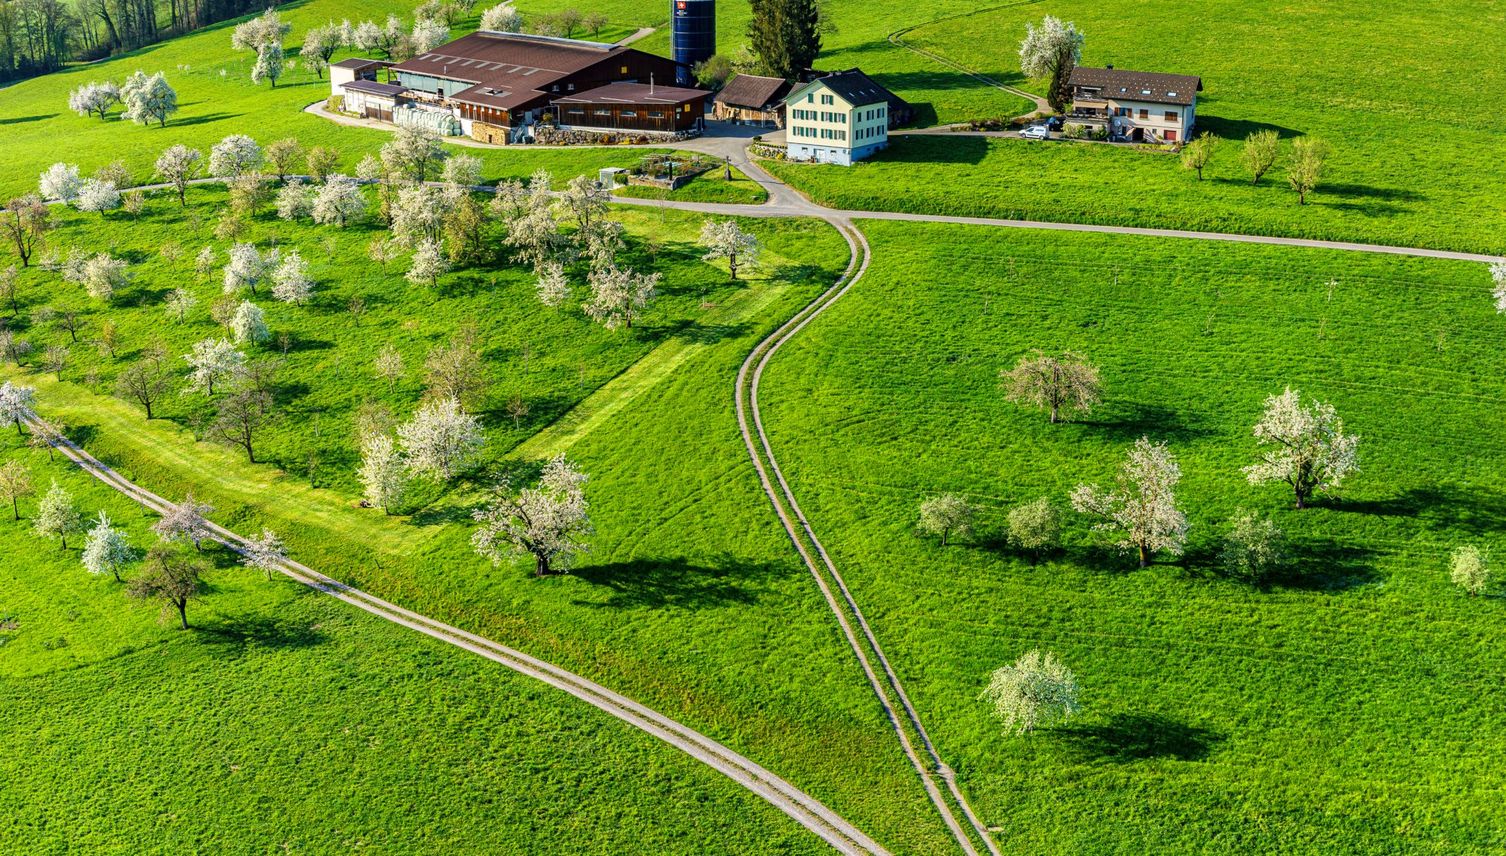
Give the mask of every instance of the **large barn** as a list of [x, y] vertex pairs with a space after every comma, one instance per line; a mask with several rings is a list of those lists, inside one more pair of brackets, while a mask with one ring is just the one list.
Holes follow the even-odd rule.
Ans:
[[[706, 91], [675, 87], [677, 64], [672, 60], [619, 45], [525, 34], [478, 31], [388, 68], [388, 83], [402, 90], [395, 100], [395, 122], [425, 125], [448, 134], [462, 134], [491, 143], [522, 142], [528, 138], [530, 126], [549, 116], [565, 127], [589, 131], [615, 131], [682, 134], [696, 132], [703, 128]], [[357, 88], [372, 88], [356, 81]]]

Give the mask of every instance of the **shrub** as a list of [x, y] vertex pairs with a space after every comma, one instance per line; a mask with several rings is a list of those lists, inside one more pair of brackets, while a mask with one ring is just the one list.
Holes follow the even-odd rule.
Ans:
[[1471, 596], [1479, 595], [1489, 587], [1492, 575], [1489, 565], [1489, 554], [1472, 544], [1455, 549], [1450, 560], [1450, 573], [1451, 581]]
[[1060, 537], [1060, 515], [1058, 510], [1045, 496], [1034, 501], [1011, 509], [1007, 514], [1008, 540], [1012, 546], [1038, 554], [1058, 546]]
[[1233, 517], [1220, 554], [1220, 561], [1230, 576], [1252, 583], [1260, 583], [1285, 562], [1283, 534], [1270, 518], [1240, 509]]

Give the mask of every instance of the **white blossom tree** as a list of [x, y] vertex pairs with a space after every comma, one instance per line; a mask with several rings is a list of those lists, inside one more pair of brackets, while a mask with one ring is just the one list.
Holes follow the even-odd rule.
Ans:
[[82, 281], [89, 296], [106, 303], [110, 302], [115, 292], [129, 283], [130, 277], [127, 261], [114, 258], [107, 253], [100, 253], [88, 259], [84, 264], [82, 272]]
[[450, 263], [438, 241], [426, 238], [420, 241], [412, 259], [412, 263], [405, 277], [412, 284], [436, 287], [438, 278], [450, 270]]
[[474, 463], [485, 441], [477, 418], [465, 412], [455, 398], [435, 399], [423, 405], [410, 421], [399, 426], [397, 431], [407, 467], [411, 472], [432, 474], [446, 482]]
[[1342, 421], [1330, 404], [1314, 401], [1308, 406], [1303, 406], [1299, 391], [1288, 388], [1281, 394], [1267, 397], [1263, 416], [1253, 429], [1258, 445], [1263, 448], [1259, 462], [1242, 469], [1249, 482], [1256, 485], [1276, 481], [1287, 482], [1293, 489], [1296, 509], [1304, 509], [1314, 493], [1335, 488], [1358, 468], [1357, 453], [1359, 437], [1344, 433]]
[[178, 110], [177, 95], [161, 71], [149, 76], [138, 70], [129, 77], [121, 88], [122, 99], [126, 107], [120, 118], [147, 125], [156, 120], [160, 127], [165, 127], [166, 119]]
[[39, 178], [39, 192], [44, 200], [57, 200], [70, 204], [77, 198], [82, 183], [77, 165], [59, 162], [51, 165]]
[[201, 279], [205, 279], [209, 276], [217, 262], [217, 256], [212, 245], [205, 245], [195, 257], [195, 274]]
[[971, 504], [964, 498], [955, 494], [945, 494], [924, 500], [920, 507], [918, 527], [922, 533], [940, 536], [942, 546], [947, 546], [951, 535], [965, 537], [971, 533], [975, 510]]
[[191, 353], [184, 357], [190, 366], [189, 383], [191, 389], [213, 396], [216, 384], [222, 384], [234, 378], [239, 372], [245, 361], [245, 355], [236, 349], [232, 343], [224, 339], [205, 339], [195, 344]]
[[415, 22], [410, 38], [414, 54], [422, 54], [430, 51], [449, 40], [449, 29], [443, 21], [428, 19], [420, 19]]
[[190, 181], [198, 169], [203, 156], [199, 150], [180, 144], [175, 144], [164, 151], [155, 162], [155, 174], [172, 187], [179, 199], [181, 207], [186, 205], [186, 191]]
[[178, 323], [182, 323], [192, 311], [197, 303], [197, 298], [189, 291], [181, 287], [175, 289], [168, 294], [164, 301], [164, 311]]
[[1027, 34], [1019, 49], [1021, 69], [1026, 77], [1050, 80], [1047, 99], [1054, 110], [1060, 111], [1072, 100], [1068, 80], [1080, 58], [1085, 36], [1072, 23], [1063, 21], [1053, 16], [1046, 16], [1039, 25], [1027, 25]]
[[571, 293], [571, 287], [563, 266], [557, 262], [549, 262], [544, 264], [539, 272], [536, 286], [537, 294], [541, 303], [552, 308], [558, 308], [569, 300]]
[[183, 500], [169, 509], [152, 527], [152, 531], [162, 540], [177, 543], [192, 543], [196, 550], [202, 550], [202, 542], [210, 537], [211, 531], [207, 517], [214, 512], [213, 506], [196, 500], [191, 492], [186, 494]]
[[49, 490], [40, 502], [34, 524], [34, 529], [40, 536], [60, 539], [62, 549], [67, 550], [67, 537], [83, 530], [81, 516], [71, 496], [55, 479]]
[[480, 21], [480, 29], [496, 32], [520, 32], [522, 25], [522, 17], [510, 3], [501, 3], [485, 10], [482, 14]]
[[630, 329], [634, 319], [638, 318], [656, 293], [661, 277], [660, 273], [640, 274], [629, 269], [612, 266], [591, 272], [588, 282], [591, 292], [590, 298], [582, 306], [584, 313], [611, 331], [622, 327]]
[[279, 571], [283, 562], [287, 559], [284, 543], [272, 530], [264, 528], [260, 536], [247, 540], [242, 557], [242, 563], [247, 567], [262, 571], [269, 581], [274, 573]]
[[736, 282], [739, 267], [756, 267], [759, 243], [755, 235], [742, 230], [735, 220], [728, 219], [720, 221], [708, 220], [703, 223], [700, 238], [700, 244], [708, 250], [702, 258], [708, 262], [726, 258], [731, 279]]
[[1498, 313], [1506, 314], [1506, 261], [1498, 261], [1490, 264], [1489, 269], [1493, 284], [1492, 294], [1494, 298], [1496, 309]]
[[1101, 387], [1098, 370], [1081, 355], [1069, 352], [1056, 357], [1037, 349], [1020, 359], [1014, 368], [1000, 373], [1008, 400], [1048, 410], [1050, 423], [1057, 424], [1064, 410], [1068, 417], [1075, 413], [1086, 413], [1101, 400]]
[[404, 247], [415, 249], [425, 241], [438, 241], [442, 235], [446, 214], [450, 207], [441, 189], [426, 185], [414, 185], [400, 189], [391, 212], [391, 230], [396, 241]]
[[458, 199], [472, 192], [472, 188], [480, 185], [482, 178], [482, 162], [479, 157], [465, 154], [450, 155], [444, 162], [441, 170], [440, 179], [444, 186], [444, 192], [451, 199]]
[[1101, 518], [1094, 528], [1119, 535], [1117, 546], [1126, 551], [1136, 550], [1140, 567], [1147, 567], [1152, 553], [1161, 551], [1180, 556], [1184, 546], [1188, 524], [1185, 514], [1176, 507], [1174, 490], [1181, 477], [1180, 468], [1164, 443], [1153, 443], [1143, 436], [1135, 443], [1117, 476], [1114, 490], [1104, 490], [1095, 485], [1080, 485], [1070, 494], [1071, 504], [1076, 511]]
[[264, 157], [260, 146], [249, 135], [233, 134], [225, 137], [211, 148], [208, 169], [210, 175], [222, 179], [233, 179], [257, 170], [263, 165]]
[[380, 508], [386, 513], [392, 513], [393, 508], [400, 504], [406, 491], [409, 478], [406, 466], [393, 438], [384, 434], [379, 434], [367, 438], [362, 445], [362, 462], [357, 474], [363, 486], [363, 497], [369, 505]]
[[980, 696], [980, 700], [987, 702], [1001, 721], [1006, 732], [1021, 735], [1033, 732], [1038, 726], [1066, 720], [1080, 711], [1079, 688], [1075, 675], [1053, 654], [1035, 649], [1021, 656], [1014, 664], [1001, 667], [992, 673], [989, 683]]
[[275, 207], [278, 218], [287, 221], [295, 221], [310, 214], [313, 206], [313, 195], [310, 188], [301, 181], [296, 179], [289, 181], [280, 188], [276, 196]]
[[427, 180], [433, 168], [448, 156], [437, 133], [424, 128], [403, 126], [398, 129], [393, 139], [383, 145], [380, 150], [380, 160], [389, 174], [403, 176], [413, 181], [420, 182]]
[[573, 556], [585, 549], [585, 540], [592, 531], [584, 488], [587, 477], [561, 453], [547, 463], [536, 485], [516, 492], [506, 479], [496, 487], [491, 503], [473, 514], [480, 526], [473, 535], [473, 546], [479, 554], [499, 565], [508, 554], [525, 554], [534, 557], [536, 575], [541, 577], [567, 570]]
[[69, 97], [69, 108], [84, 118], [97, 113], [100, 119], [105, 119], [109, 109], [121, 101], [121, 91], [113, 82], [107, 81], [100, 83], [91, 81], [71, 91]]
[[72, 203], [80, 212], [100, 213], [121, 207], [121, 195], [113, 182], [91, 178], [83, 181], [79, 187], [78, 194]]
[[231, 39], [232, 48], [239, 50], [255, 51], [268, 44], [281, 42], [291, 29], [291, 24], [283, 22], [275, 9], [269, 7], [262, 15], [239, 24], [232, 30]]
[[233, 294], [248, 288], [252, 294], [256, 294], [256, 287], [276, 269], [280, 262], [280, 251], [274, 248], [264, 253], [259, 252], [254, 245], [247, 243], [237, 243], [231, 248], [226, 266], [223, 272], [223, 289], [225, 294]]
[[271, 293], [275, 299], [301, 306], [306, 304], [312, 295], [315, 283], [308, 273], [308, 264], [295, 249], [286, 255], [273, 275], [274, 286]]
[[269, 43], [260, 48], [257, 52], [257, 59], [253, 66], [251, 74], [252, 82], [258, 84], [264, 81], [269, 81], [274, 89], [285, 68], [285, 54], [281, 43]]
[[349, 43], [354, 36], [354, 32], [347, 19], [342, 26], [331, 23], [310, 28], [306, 33], [299, 54], [306, 67], [316, 71], [317, 75], [322, 78], [323, 70], [327, 68], [335, 52]]
[[382, 44], [382, 28], [373, 21], [365, 20], [355, 26], [351, 41], [351, 47], [366, 53], [376, 50]]
[[0, 384], [0, 425], [13, 424], [19, 435], [23, 433], [22, 424], [35, 416], [35, 387], [17, 385], [7, 380]]
[[242, 301], [237, 307], [229, 325], [236, 343], [243, 344], [249, 343], [258, 344], [271, 340], [271, 334], [265, 322], [263, 311], [251, 301]]
[[117, 582], [121, 582], [120, 569], [136, 559], [136, 552], [129, 544], [123, 531], [113, 527], [108, 515], [101, 509], [95, 523], [87, 533], [81, 561], [85, 569], [91, 574], [100, 575], [111, 574]]
[[342, 229], [347, 223], [360, 217], [366, 212], [367, 200], [356, 181], [349, 176], [336, 174], [328, 177], [315, 193], [312, 211], [314, 221], [322, 225], [332, 224]]
[[594, 179], [584, 174], [570, 180], [559, 196], [559, 204], [566, 217], [573, 222], [579, 233], [588, 233], [595, 224], [606, 217], [608, 213], [611, 194]]

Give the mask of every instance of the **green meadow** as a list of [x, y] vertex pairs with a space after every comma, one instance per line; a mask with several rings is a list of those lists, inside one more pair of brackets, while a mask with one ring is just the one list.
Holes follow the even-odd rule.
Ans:
[[[280, 577], [272, 581], [235, 563], [226, 550], [209, 549], [208, 594], [189, 606], [190, 633], [163, 619], [156, 604], [129, 600], [122, 584], [84, 572], [77, 541], [66, 550], [32, 533], [33, 501], [22, 500], [22, 521], [0, 521], [0, 701], [5, 709], [0, 738], [11, 750], [0, 756], [0, 809], [7, 819], [0, 842], [10, 852], [140, 853], [149, 851], [450, 853], [464, 851], [551, 853], [647, 851], [672, 853], [741, 852], [771, 846], [790, 853], [818, 852], [813, 837], [782, 814], [704, 766], [588, 705], [491, 663], [362, 613]], [[6, 460], [23, 460], [40, 489], [58, 479], [87, 515], [105, 510], [138, 548], [149, 544], [152, 517], [61, 459], [23, 448], [12, 432], [0, 441]]]
[[[1498, 764], [1506, 711], [1497, 692], [1506, 660], [1495, 640], [1505, 607], [1499, 597], [1469, 598], [1448, 583], [1448, 552], [1462, 544], [1501, 547], [1506, 445], [1490, 427], [1506, 416], [1500, 384], [1506, 328], [1492, 307], [1484, 265], [1302, 250], [861, 221], [876, 251], [870, 273], [772, 360], [760, 397], [773, 446], [809, 518], [863, 605], [940, 746], [1006, 849], [1022, 852], [1485, 852], [1502, 847]], [[1079, 482], [1109, 482], [1131, 443], [1141, 436], [1168, 443], [1183, 471], [1177, 499], [1191, 520], [1187, 555], [1140, 570], [1069, 510], [1066, 494]], [[1361, 472], [1313, 508], [1295, 512], [1284, 486], [1250, 487], [1239, 470], [1256, 455], [1251, 431], [1265, 398], [1289, 385], [1334, 405], [1348, 430], [1361, 436]], [[1023, 738], [1005, 736], [977, 698], [992, 670], [1036, 646], [1055, 652], [1078, 674], [1085, 712], [1069, 723]], [[1050, 426], [1044, 413], [1005, 402], [997, 374], [1032, 348], [1080, 351], [1101, 368], [1105, 403], [1078, 422]], [[1270, 513], [1287, 536], [1292, 565], [1262, 588], [1227, 579], [1215, 559], [1229, 517], [1240, 507]], [[1065, 514], [1065, 547], [1038, 560], [1008, 547], [1002, 536], [1007, 509], [1047, 496]], [[964, 495], [981, 508], [977, 534], [946, 549], [915, 531], [919, 502], [946, 491]]]

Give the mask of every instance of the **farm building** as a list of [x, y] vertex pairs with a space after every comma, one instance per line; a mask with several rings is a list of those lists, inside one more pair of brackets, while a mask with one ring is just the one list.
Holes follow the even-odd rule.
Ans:
[[791, 84], [781, 78], [736, 74], [713, 99], [713, 117], [720, 121], [775, 127], [784, 127], [784, 99], [791, 89]]
[[329, 76], [332, 97], [342, 95], [344, 86], [357, 80], [377, 81], [379, 72], [393, 63], [367, 58], [348, 58], [329, 65]]
[[1080, 67], [1073, 69], [1068, 81], [1074, 101], [1065, 119], [1066, 123], [1106, 129], [1113, 136], [1140, 142], [1180, 143], [1188, 139], [1195, 124], [1197, 93], [1202, 90], [1201, 78], [1194, 76], [1123, 70], [1109, 66], [1102, 68]]
[[[400, 124], [421, 124], [447, 134], [461, 134], [492, 143], [522, 142], [529, 137], [531, 126], [550, 113], [564, 126], [585, 130], [684, 133], [700, 129], [707, 92], [662, 85], [674, 83], [677, 67], [674, 61], [619, 45], [524, 34], [478, 31], [392, 66], [387, 83], [402, 90], [393, 94], [396, 121]], [[366, 105], [370, 87], [353, 80], [339, 87], [340, 92], [362, 93], [355, 101]], [[580, 97], [604, 88], [589, 99]]]
[[887, 91], [859, 71], [834, 73], [799, 86], [786, 97], [786, 140], [788, 157], [793, 160], [849, 165], [887, 146], [889, 100]]

